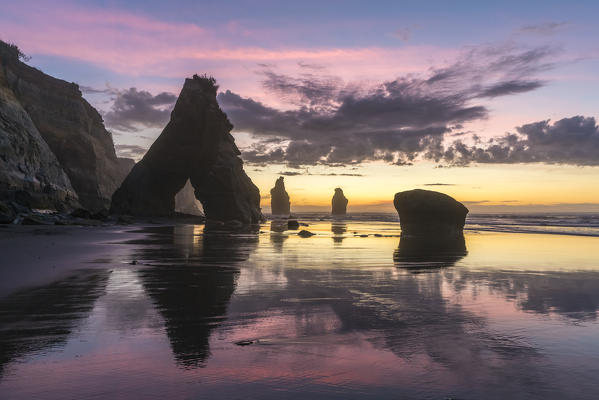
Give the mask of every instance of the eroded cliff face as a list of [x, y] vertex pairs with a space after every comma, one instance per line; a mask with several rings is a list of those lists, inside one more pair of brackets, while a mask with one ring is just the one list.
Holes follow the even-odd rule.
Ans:
[[270, 190], [271, 196], [271, 213], [274, 215], [290, 215], [290, 199], [288, 194], [286, 191], [284, 183], [284, 177], [279, 177], [276, 181], [274, 187]]
[[18, 54], [6, 53], [11, 48], [0, 50], [0, 200], [11, 201], [16, 201], [26, 206], [34, 208], [55, 209], [60, 211], [78, 206], [78, 197], [61, 165], [45, 141], [32, 120], [10, 87], [5, 72], [5, 63], [13, 56], [18, 60]]
[[3, 87], [13, 93], [15, 98], [25, 111], [62, 167], [79, 198], [81, 205], [92, 210], [108, 207], [113, 193], [124, 178], [123, 164], [118, 162], [111, 134], [105, 129], [101, 115], [83, 98], [77, 85], [54, 78], [21, 62], [18, 57], [10, 54], [8, 45], [0, 41], [0, 55], [4, 78]]
[[230, 132], [232, 125], [216, 101], [217, 86], [212, 78], [204, 78], [196, 76], [186, 80], [168, 124], [140, 162], [137, 163], [112, 198], [112, 212], [123, 214], [142, 215], [173, 215], [175, 208], [175, 196], [189, 179], [195, 190], [195, 197], [201, 201], [207, 219], [226, 221], [236, 220], [245, 223], [256, 223], [262, 219], [259, 190], [245, 173], [239, 151]]

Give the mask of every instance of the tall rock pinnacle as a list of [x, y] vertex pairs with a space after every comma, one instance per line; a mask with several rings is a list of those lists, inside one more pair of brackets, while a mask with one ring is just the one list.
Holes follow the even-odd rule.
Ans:
[[274, 215], [290, 215], [290, 199], [288, 194], [285, 189], [283, 177], [279, 177], [276, 181], [274, 187], [270, 190], [271, 196], [271, 213]]
[[332, 199], [332, 215], [346, 215], [347, 209], [348, 199], [344, 195], [342, 188], [336, 188], [334, 195]]

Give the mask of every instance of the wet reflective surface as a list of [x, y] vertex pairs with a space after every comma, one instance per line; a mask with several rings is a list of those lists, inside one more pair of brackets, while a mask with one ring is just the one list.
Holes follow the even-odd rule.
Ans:
[[313, 237], [303, 238], [274, 222], [262, 225], [260, 233], [231, 234], [204, 230], [203, 225], [136, 227], [114, 239], [116, 253], [87, 264], [50, 284], [20, 289], [0, 299], [0, 397], [13, 399], [104, 398], [326, 398], [503, 399], [507, 398], [590, 399], [599, 398], [599, 323], [599, 237], [467, 230], [463, 240], [422, 242], [399, 237], [397, 222], [308, 221]]

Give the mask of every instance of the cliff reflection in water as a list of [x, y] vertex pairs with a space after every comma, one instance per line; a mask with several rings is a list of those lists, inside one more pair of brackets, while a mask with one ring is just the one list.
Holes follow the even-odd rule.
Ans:
[[205, 231], [193, 226], [160, 227], [152, 231], [153, 243], [160, 246], [144, 246], [135, 254], [145, 264], [153, 266], [139, 270], [139, 276], [145, 290], [164, 319], [166, 331], [177, 363], [183, 367], [199, 367], [209, 356], [209, 338], [211, 333], [226, 317], [227, 308], [230, 298], [234, 291], [239, 270], [236, 263], [246, 260], [257, 243], [257, 236], [212, 231]]
[[16, 359], [31, 353], [62, 346], [83, 319], [87, 317], [92, 310], [97, 299], [103, 294], [109, 275], [109, 270], [83, 272], [44, 286], [23, 290], [3, 298], [0, 303], [0, 377], [6, 365]]
[[465, 236], [461, 235], [458, 237], [420, 237], [402, 236], [393, 257], [396, 264], [399, 267], [411, 269], [419, 269], [442, 268], [453, 266], [458, 261], [468, 254], [464, 237]]

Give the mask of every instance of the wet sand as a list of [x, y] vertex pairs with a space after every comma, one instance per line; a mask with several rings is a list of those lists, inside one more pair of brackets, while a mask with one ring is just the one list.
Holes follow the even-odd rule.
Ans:
[[211, 398], [463, 398], [467, 399], [540, 398], [597, 398], [599, 359], [597, 312], [599, 304], [599, 237], [467, 231], [464, 242], [445, 245], [401, 242], [397, 222], [309, 221], [312, 237], [304, 238], [266, 223], [257, 234], [229, 234], [204, 231], [203, 225], [157, 225], [92, 228], [56, 227], [1, 229], [0, 246], [8, 261], [2, 263], [0, 392], [12, 399], [107, 398]]

